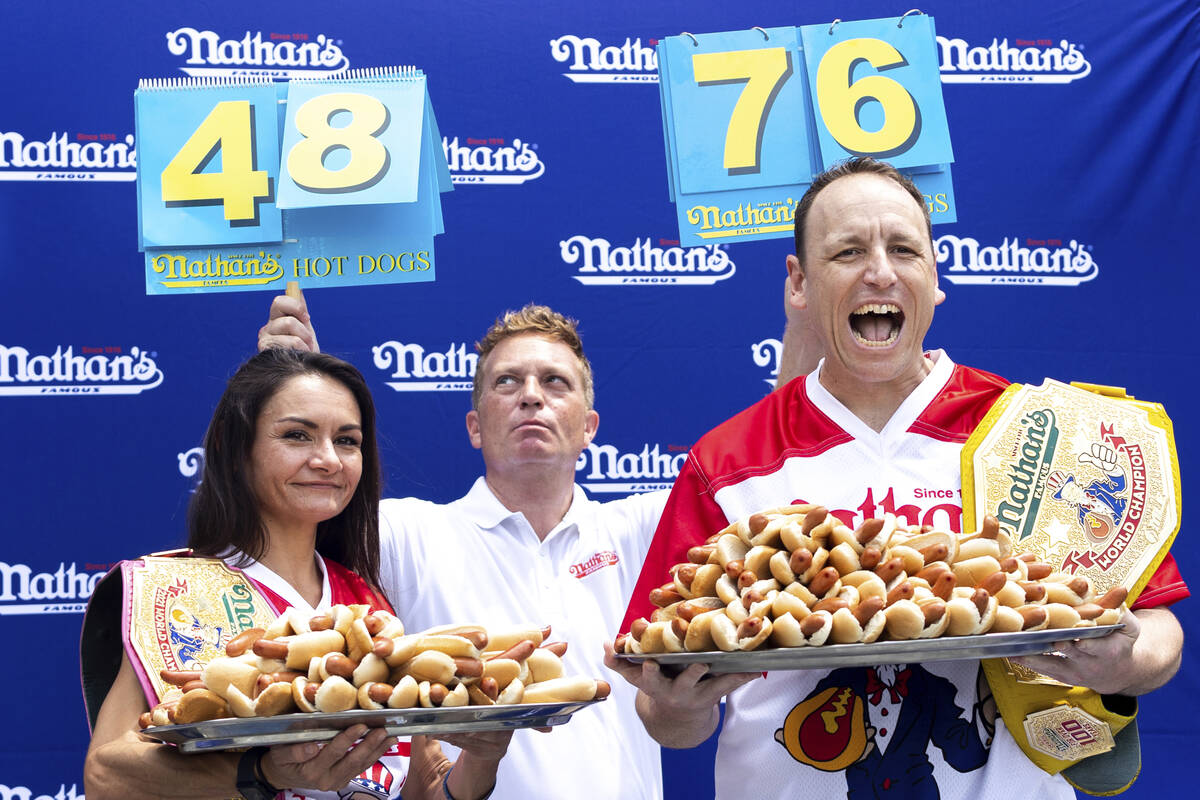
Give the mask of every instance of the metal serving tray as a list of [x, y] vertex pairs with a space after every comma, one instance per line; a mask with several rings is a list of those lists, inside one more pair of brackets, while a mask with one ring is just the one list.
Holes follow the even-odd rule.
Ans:
[[1119, 623], [1114, 625], [1061, 629], [1049, 629], [1031, 632], [994, 633], [929, 639], [765, 649], [729, 652], [717, 651], [668, 653], [649, 655], [618, 654], [619, 658], [639, 663], [648, 657], [661, 664], [682, 668], [695, 663], [709, 664], [709, 673], [756, 672], [778, 670], [828, 669], [844, 667], [992, 658], [1047, 653], [1056, 642], [1102, 637], [1124, 626]]
[[385, 727], [390, 735], [433, 734], [556, 726], [567, 722], [574, 713], [600, 700], [580, 702], [400, 709], [359, 710], [331, 713], [295, 713], [263, 718], [228, 718], [183, 725], [155, 726], [142, 731], [146, 736], [175, 745], [184, 753], [207, 752], [254, 746], [329, 740], [342, 730], [359, 723], [372, 727]]

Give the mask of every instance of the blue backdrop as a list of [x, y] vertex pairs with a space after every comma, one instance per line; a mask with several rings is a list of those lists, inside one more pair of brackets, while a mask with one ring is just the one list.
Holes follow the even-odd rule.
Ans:
[[[669, 484], [682, 454], [701, 433], [768, 392], [777, 364], [786, 240], [727, 245], [708, 255], [705, 285], [671, 282], [676, 273], [630, 270], [615, 248], [634, 248], [646, 260], [679, 258], [675, 211], [668, 198], [652, 43], [668, 35], [899, 15], [908, 7], [885, 2], [724, 4], [675, 0], [567, 4], [466, 0], [451, 4], [274, 2], [84, 3], [74, 0], [47, 5], [5, 3], [0, 116], [0, 407], [8, 441], [0, 467], [4, 520], [0, 548], [0, 633], [9, 643], [0, 675], [11, 688], [0, 729], [0, 793], [5, 798], [80, 798], [87, 727], [77, 686], [77, 637], [89, 590], [111, 562], [180, 544], [204, 426], [232, 368], [251, 353], [271, 297], [266, 293], [147, 297], [137, 241], [132, 93], [139, 78], [272, 68], [254, 57], [254, 41], [337, 47], [343, 68], [412, 64], [424, 68], [457, 188], [444, 199], [446, 234], [436, 240], [437, 282], [309, 292], [323, 349], [350, 359], [366, 373], [379, 403], [388, 496], [416, 495], [443, 502], [463, 494], [483, 466], [463, 431], [474, 342], [499, 311], [536, 299], [579, 318], [596, 374], [600, 435], [580, 462], [579, 481], [600, 497]], [[1200, 119], [1200, 11], [1195, 2], [937, 2], [921, 6], [936, 17], [944, 94], [954, 148], [958, 222], [936, 229], [945, 302], [927, 340], [959, 361], [1031, 383], [1048, 376], [1124, 386], [1139, 397], [1163, 402], [1174, 419], [1183, 476], [1194, 475], [1199, 432], [1191, 417], [1198, 360], [1189, 332], [1200, 287], [1194, 264], [1199, 161], [1193, 151]], [[1128, 797], [1183, 787], [1200, 673], [1189, 651], [1178, 678], [1142, 702], [1143, 775]], [[667, 755], [668, 792], [711, 793], [711, 750]], [[1173, 549], [1185, 576], [1200, 586], [1200, 563], [1186, 521]], [[666, 280], [618, 285], [589, 283], [601, 274]], [[83, 356], [90, 369], [71, 381], [53, 377]], [[1189, 602], [1176, 608], [1189, 634], [1200, 633]]]

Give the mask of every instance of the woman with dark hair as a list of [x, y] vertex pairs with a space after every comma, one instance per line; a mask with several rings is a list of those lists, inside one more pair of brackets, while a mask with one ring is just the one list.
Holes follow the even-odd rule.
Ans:
[[[204, 476], [189, 508], [189, 546], [193, 555], [217, 558], [242, 571], [279, 614], [288, 608], [314, 614], [337, 604], [369, 604], [373, 609], [392, 610], [379, 587], [378, 509], [380, 482], [373, 399], [360, 373], [350, 364], [324, 354], [269, 349], [246, 361], [230, 380], [206, 433]], [[175, 798], [228, 797], [237, 791], [250, 800], [274, 797], [395, 798], [403, 785], [406, 797], [482, 797], [489, 793], [511, 731], [447, 737], [464, 749], [456, 763], [448, 762], [436, 741], [418, 735], [409, 745], [357, 724], [322, 745], [311, 743], [254, 748], [244, 753], [185, 755], [137, 734], [137, 717], [149, 707], [134, 666], [126, 654], [97, 715], [84, 772], [85, 790], [91, 800], [109, 797], [150, 796]]]

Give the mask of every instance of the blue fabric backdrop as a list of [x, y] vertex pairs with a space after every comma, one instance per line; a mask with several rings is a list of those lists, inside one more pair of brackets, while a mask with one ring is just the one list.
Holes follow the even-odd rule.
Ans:
[[[668, 193], [651, 43], [666, 35], [900, 15], [907, 7], [884, 2], [742, 3], [687, 2], [523, 3], [275, 2], [87, 3], [5, 4], [0, 115], [0, 404], [6, 443], [0, 465], [0, 634], [8, 642], [0, 677], [9, 688], [0, 729], [0, 796], [80, 798], [87, 728], [77, 685], [77, 641], [83, 605], [98, 575], [121, 558], [180, 544], [203, 430], [228, 374], [252, 349], [271, 296], [265, 293], [146, 297], [137, 241], [132, 93], [140, 77], [181, 77], [186, 69], [237, 69], [194, 58], [187, 29], [224, 41], [291, 41], [337, 47], [350, 68], [412, 63], [425, 70], [457, 186], [444, 198], [446, 234], [438, 238], [436, 283], [310, 292], [323, 348], [357, 363], [370, 380], [380, 408], [388, 495], [450, 500], [464, 492], [483, 465], [463, 433], [473, 342], [500, 310], [537, 299], [579, 318], [597, 377], [600, 436], [580, 462], [579, 480], [601, 497], [668, 484], [683, 452], [702, 432], [766, 393], [777, 364], [786, 240], [728, 245], [710, 285], [593, 285], [581, 279], [618, 266], [604, 251], [620, 247], [671, 252], [678, 235]], [[1173, 413], [1183, 476], [1195, 475], [1198, 436], [1192, 399], [1198, 362], [1191, 331], [1199, 287], [1195, 264], [1198, 163], [1193, 151], [1200, 121], [1200, 11], [1195, 2], [937, 2], [922, 7], [936, 18], [945, 99], [954, 149], [958, 223], [937, 228], [947, 298], [927, 341], [961, 361], [1025, 382], [1054, 377], [1123, 386]], [[1144, 773], [1128, 797], [1185, 788], [1199, 673], [1190, 642], [1181, 675], [1142, 703]], [[101, 356], [117, 377], [84, 379], [65, 395], [18, 369], [19, 362], [53, 365], [56, 358]], [[712, 748], [666, 755], [668, 791], [676, 797], [710, 794]], [[1041, 249], [1076, 266], [1077, 285], [1045, 285], [1034, 272], [998, 268]], [[1186, 522], [1173, 549], [1185, 576], [1200, 587], [1199, 556]], [[1176, 608], [1189, 634], [1200, 634], [1190, 602]], [[502, 146], [512, 148], [507, 170], [486, 167]]]

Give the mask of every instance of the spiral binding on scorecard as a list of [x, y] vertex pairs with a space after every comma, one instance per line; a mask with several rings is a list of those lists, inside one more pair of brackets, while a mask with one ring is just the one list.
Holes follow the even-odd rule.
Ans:
[[138, 85], [138, 90], [145, 91], [208, 88], [220, 88], [242, 86], [258, 86], [267, 85], [273, 82], [271, 78], [262, 76], [199, 76], [195, 77], [187, 77], [140, 79]]
[[336, 74], [297, 77], [292, 80], [299, 82], [340, 82], [370, 80], [408, 80], [424, 77], [423, 71], [415, 66], [388, 66], [382, 67], [358, 68], [344, 71]]
[[[242, 76], [222, 75], [220, 76], [196, 76], [165, 78], [144, 78], [139, 80], [137, 90], [146, 91], [271, 85], [277, 81], [269, 76]], [[382, 67], [358, 68], [325, 75], [304, 76], [292, 78], [295, 82], [338, 82], [372, 80], [409, 80], [424, 77], [423, 71], [415, 66], [388, 66]]]

